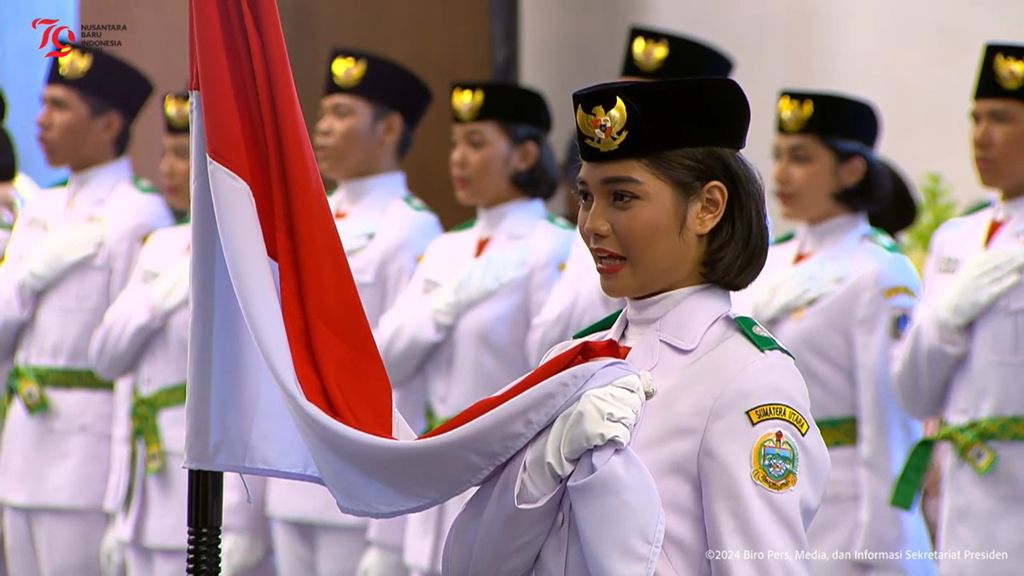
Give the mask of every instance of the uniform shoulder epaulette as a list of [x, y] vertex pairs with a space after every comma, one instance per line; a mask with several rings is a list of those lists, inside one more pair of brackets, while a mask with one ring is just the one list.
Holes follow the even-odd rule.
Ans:
[[403, 197], [403, 201], [411, 208], [416, 211], [430, 213], [431, 211], [429, 207], [420, 199], [412, 195], [407, 195]]
[[468, 229], [472, 227], [476, 222], [476, 218], [472, 218], [455, 226], [450, 229], [451, 232], [459, 231]]
[[583, 338], [592, 334], [610, 329], [624, 310], [619, 310], [614, 312], [574, 334], [573, 333], [572, 339], [576, 339]]
[[795, 238], [795, 231], [791, 231], [775, 238], [771, 241], [770, 245], [777, 245], [785, 243]]
[[792, 358], [792, 354], [769, 332], [754, 319], [746, 316], [735, 316], [734, 321], [746, 338], [756, 347], [763, 352], [775, 350], [781, 351]]
[[151, 194], [157, 193], [155, 186], [146, 178], [138, 176], [134, 178], [132, 182], [136, 189], [144, 193]]
[[574, 230], [575, 226], [571, 222], [564, 218], [555, 214], [549, 213], [546, 218], [547, 221], [560, 228], [570, 230]]
[[966, 216], [971, 215], [986, 209], [993, 205], [993, 201], [990, 199], [986, 199], [977, 202], [969, 206], [964, 210], [960, 214], [960, 216]]
[[899, 245], [892, 236], [883, 230], [872, 227], [866, 236], [868, 240], [884, 249], [888, 252], [893, 253], [903, 253]]

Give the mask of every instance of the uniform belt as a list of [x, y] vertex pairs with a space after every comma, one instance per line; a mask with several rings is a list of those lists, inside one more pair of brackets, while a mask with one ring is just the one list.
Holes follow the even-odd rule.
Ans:
[[112, 382], [101, 379], [89, 370], [16, 365], [9, 370], [6, 386], [9, 393], [12, 397], [17, 396], [30, 414], [37, 414], [48, 410], [48, 403], [44, 388], [79, 389], [91, 390], [112, 391], [113, 387]]
[[958, 425], [941, 424], [937, 433], [922, 439], [915, 444], [906, 461], [894, 488], [891, 501], [893, 506], [907, 510], [911, 508], [916, 495], [921, 489], [927, 473], [932, 452], [936, 442], [947, 441], [952, 443], [959, 458], [965, 462], [980, 475], [984, 475], [991, 471], [997, 461], [997, 454], [987, 445], [985, 441], [1024, 441], [1024, 416], [1002, 416], [981, 419]]
[[186, 387], [185, 382], [163, 388], [147, 396], [140, 396], [137, 392], [133, 393], [132, 414], [132, 423], [133, 437], [143, 442], [145, 446], [145, 466], [147, 474], [156, 474], [164, 469], [166, 458], [160, 436], [157, 417], [163, 409], [184, 405], [186, 396]]
[[848, 446], [856, 445], [858, 432], [857, 425], [857, 419], [852, 416], [847, 417], [816, 420], [815, 422], [819, 429], [823, 440], [828, 448]]
[[424, 415], [425, 417], [425, 428], [422, 433], [421, 436], [428, 433], [447, 422], [451, 418], [444, 418], [437, 415], [432, 406], [428, 403], [426, 406]]

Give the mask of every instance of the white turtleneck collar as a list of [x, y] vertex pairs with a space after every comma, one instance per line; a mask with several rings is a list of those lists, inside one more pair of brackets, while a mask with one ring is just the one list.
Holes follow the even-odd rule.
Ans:
[[866, 229], [870, 227], [865, 213], [859, 212], [842, 214], [821, 222], [811, 225], [804, 224], [797, 228], [798, 249], [801, 254], [808, 254], [816, 252], [823, 248], [844, 238], [857, 229]]
[[619, 343], [625, 346], [635, 346], [645, 334], [655, 327], [668, 312], [675, 308], [685, 299], [709, 286], [705, 283], [700, 285], [685, 287], [663, 293], [643, 299], [628, 299], [624, 313], [626, 317], [626, 325]]
[[113, 160], [93, 166], [83, 170], [71, 173], [69, 177], [67, 187], [73, 198], [84, 194], [88, 196], [104, 196], [110, 192], [117, 183], [132, 180], [132, 168], [130, 160], [127, 156], [122, 156]]
[[1024, 196], [1006, 200], [998, 200], [995, 205], [995, 219], [1000, 220], [1004, 220], [1011, 219], [1018, 223], [1024, 223]]
[[340, 182], [334, 193], [336, 197], [337, 208], [349, 212], [362, 203], [368, 201], [389, 201], [406, 193], [408, 189], [406, 176], [403, 171], [396, 170]]
[[515, 227], [516, 222], [523, 220], [531, 221], [544, 216], [546, 212], [546, 208], [542, 200], [534, 198], [518, 198], [490, 207], [477, 209], [475, 227], [481, 236], [491, 236], [498, 230], [499, 226], [510, 226]]

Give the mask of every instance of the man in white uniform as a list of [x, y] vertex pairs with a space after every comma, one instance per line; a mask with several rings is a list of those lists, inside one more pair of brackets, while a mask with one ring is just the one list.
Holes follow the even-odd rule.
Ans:
[[924, 295], [904, 340], [894, 371], [896, 389], [906, 410], [916, 418], [943, 417], [938, 434], [923, 440], [913, 449], [894, 492], [894, 504], [910, 508], [925, 473], [934, 442], [952, 443], [944, 464], [938, 543], [940, 575], [1019, 575], [1024, 557], [1024, 534], [1009, 526], [1024, 510], [1024, 398], [1020, 382], [1024, 371], [1024, 284], [1020, 281], [1024, 260], [1024, 45], [987, 45], [980, 68], [972, 116], [975, 163], [983, 186], [1000, 190], [999, 202], [975, 213], [947, 221], [934, 233], [924, 274]]
[[68, 184], [39, 192], [18, 215], [0, 272], [0, 359], [14, 361], [7, 383], [11, 399], [0, 445], [0, 497], [5, 505], [4, 528], [8, 565], [13, 575], [98, 575], [100, 541], [108, 519], [102, 503], [109, 470], [112, 415], [112, 383], [92, 373], [88, 357], [89, 339], [110, 303], [123, 288], [145, 235], [172, 222], [167, 207], [158, 195], [142, 193], [134, 184], [130, 160], [125, 156], [131, 123], [151, 93], [151, 83], [135, 68], [108, 53], [76, 46], [65, 56], [52, 61], [38, 122], [42, 147], [50, 165], [71, 167]]
[[[382, 313], [388, 309], [408, 282], [429, 242], [442, 233], [439, 219], [421, 201], [410, 193], [400, 164], [412, 144], [413, 131], [432, 100], [429, 89], [415, 74], [397, 63], [369, 53], [348, 49], [335, 49], [327, 63], [325, 89], [312, 139], [321, 173], [338, 184], [328, 199], [370, 327], [375, 328]], [[272, 532], [279, 573], [315, 576], [353, 575], [367, 545], [367, 520], [342, 514], [328, 491], [322, 486], [274, 478], [268, 481], [267, 512], [272, 519]], [[372, 555], [391, 558], [390, 565], [400, 567], [401, 529], [388, 538], [387, 521], [371, 528]], [[422, 405], [411, 407], [413, 413], [422, 414]], [[400, 410], [405, 398], [395, 394]]]

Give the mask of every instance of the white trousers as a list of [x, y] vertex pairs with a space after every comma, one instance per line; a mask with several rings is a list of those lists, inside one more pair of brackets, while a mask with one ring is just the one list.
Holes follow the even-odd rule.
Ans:
[[367, 544], [365, 527], [334, 527], [295, 523], [271, 519], [271, 534], [278, 576], [353, 576]]
[[8, 569], [11, 575], [26, 576], [100, 576], [100, 543], [108, 523], [108, 516], [101, 511], [80, 511], [25, 509], [6, 507], [3, 514], [4, 545]]

